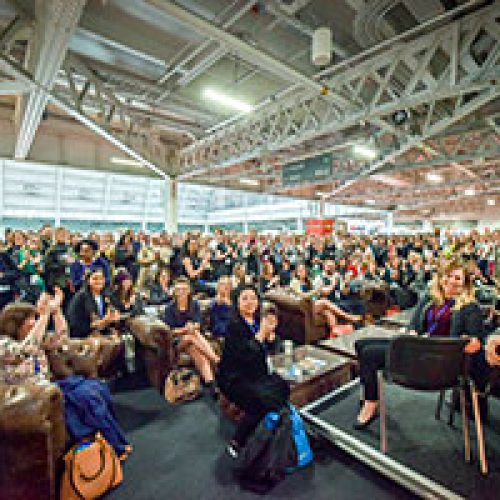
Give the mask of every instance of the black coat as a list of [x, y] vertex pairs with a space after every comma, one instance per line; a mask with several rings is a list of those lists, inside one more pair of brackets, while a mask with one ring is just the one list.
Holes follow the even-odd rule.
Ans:
[[140, 295], [136, 293], [135, 301], [134, 305], [128, 308], [121, 302], [118, 292], [114, 291], [110, 297], [110, 302], [114, 309], [122, 313], [128, 314], [130, 318], [144, 314], [144, 307], [142, 299]]
[[0, 254], [0, 309], [8, 303], [13, 301], [16, 288], [16, 283], [21, 276], [21, 272], [8, 252], [1, 251]]
[[[91, 332], [91, 323], [98, 314], [97, 304], [87, 286], [83, 286], [73, 297], [69, 305], [67, 316], [70, 332], [70, 337], [81, 338], [87, 337]], [[109, 299], [105, 294], [104, 299], [104, 313], [106, 313], [109, 303]]]
[[225, 396], [247, 412], [257, 414], [273, 410], [277, 411], [285, 405], [289, 397], [289, 388], [287, 383], [276, 374], [270, 374], [266, 358], [266, 346], [257, 340], [247, 324], [239, 314], [236, 314], [230, 323], [217, 376], [218, 385]]
[[[478, 338], [483, 341], [486, 334], [483, 317], [479, 306], [476, 302], [472, 302], [457, 310], [452, 309], [450, 332], [450, 337], [458, 337], [465, 335]], [[409, 327], [411, 330], [415, 330], [419, 334], [426, 334], [427, 311], [433, 304], [430, 295], [426, 294], [418, 303]]]

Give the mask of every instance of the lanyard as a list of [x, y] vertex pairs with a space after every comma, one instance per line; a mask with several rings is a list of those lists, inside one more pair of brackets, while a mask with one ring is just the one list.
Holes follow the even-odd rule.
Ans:
[[101, 295], [96, 298], [96, 299], [99, 317], [102, 319], [103, 318], [105, 314], [104, 307], [104, 300], [102, 296], [103, 295]]
[[257, 321], [256, 321], [252, 324], [249, 323], [245, 321], [254, 336], [258, 333], [259, 329], [259, 325]]
[[432, 335], [438, 327], [439, 321], [445, 313], [451, 309], [452, 303], [447, 301], [437, 312], [433, 319], [432, 314], [432, 310], [429, 310], [427, 315], [428, 325], [428, 335]]

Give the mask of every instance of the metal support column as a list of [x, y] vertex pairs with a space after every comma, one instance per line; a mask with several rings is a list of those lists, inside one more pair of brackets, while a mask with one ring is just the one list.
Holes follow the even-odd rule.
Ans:
[[177, 198], [178, 200], [177, 182], [173, 179], [166, 180], [167, 186], [166, 215], [165, 224], [166, 231], [170, 234], [176, 233], [178, 230], [178, 223]]
[[386, 227], [385, 225], [386, 233], [387, 235], [393, 234], [394, 229], [393, 216], [393, 212], [388, 212], [386, 216]]

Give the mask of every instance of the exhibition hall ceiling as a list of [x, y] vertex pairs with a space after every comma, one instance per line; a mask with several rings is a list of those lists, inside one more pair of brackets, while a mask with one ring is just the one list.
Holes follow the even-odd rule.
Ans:
[[[444, 218], [500, 218], [500, 1], [417, 0], [0, 0], [0, 108], [10, 110], [15, 130], [7, 154], [13, 158], [39, 160], [33, 147], [40, 125], [73, 120], [113, 146], [108, 165], [124, 165], [129, 171], [149, 169], [155, 175], [187, 182], [391, 210], [397, 219]], [[313, 63], [313, 43], [318, 43], [319, 28], [328, 28], [327, 39], [314, 54], [327, 58], [319, 65]], [[101, 157], [98, 168], [107, 169]]]

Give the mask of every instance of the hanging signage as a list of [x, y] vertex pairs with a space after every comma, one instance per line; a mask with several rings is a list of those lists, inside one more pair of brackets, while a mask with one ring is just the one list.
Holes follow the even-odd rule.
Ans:
[[291, 186], [306, 182], [322, 181], [331, 177], [332, 173], [332, 153], [327, 153], [322, 155], [292, 163], [284, 166], [282, 170], [282, 182], [283, 186]]

